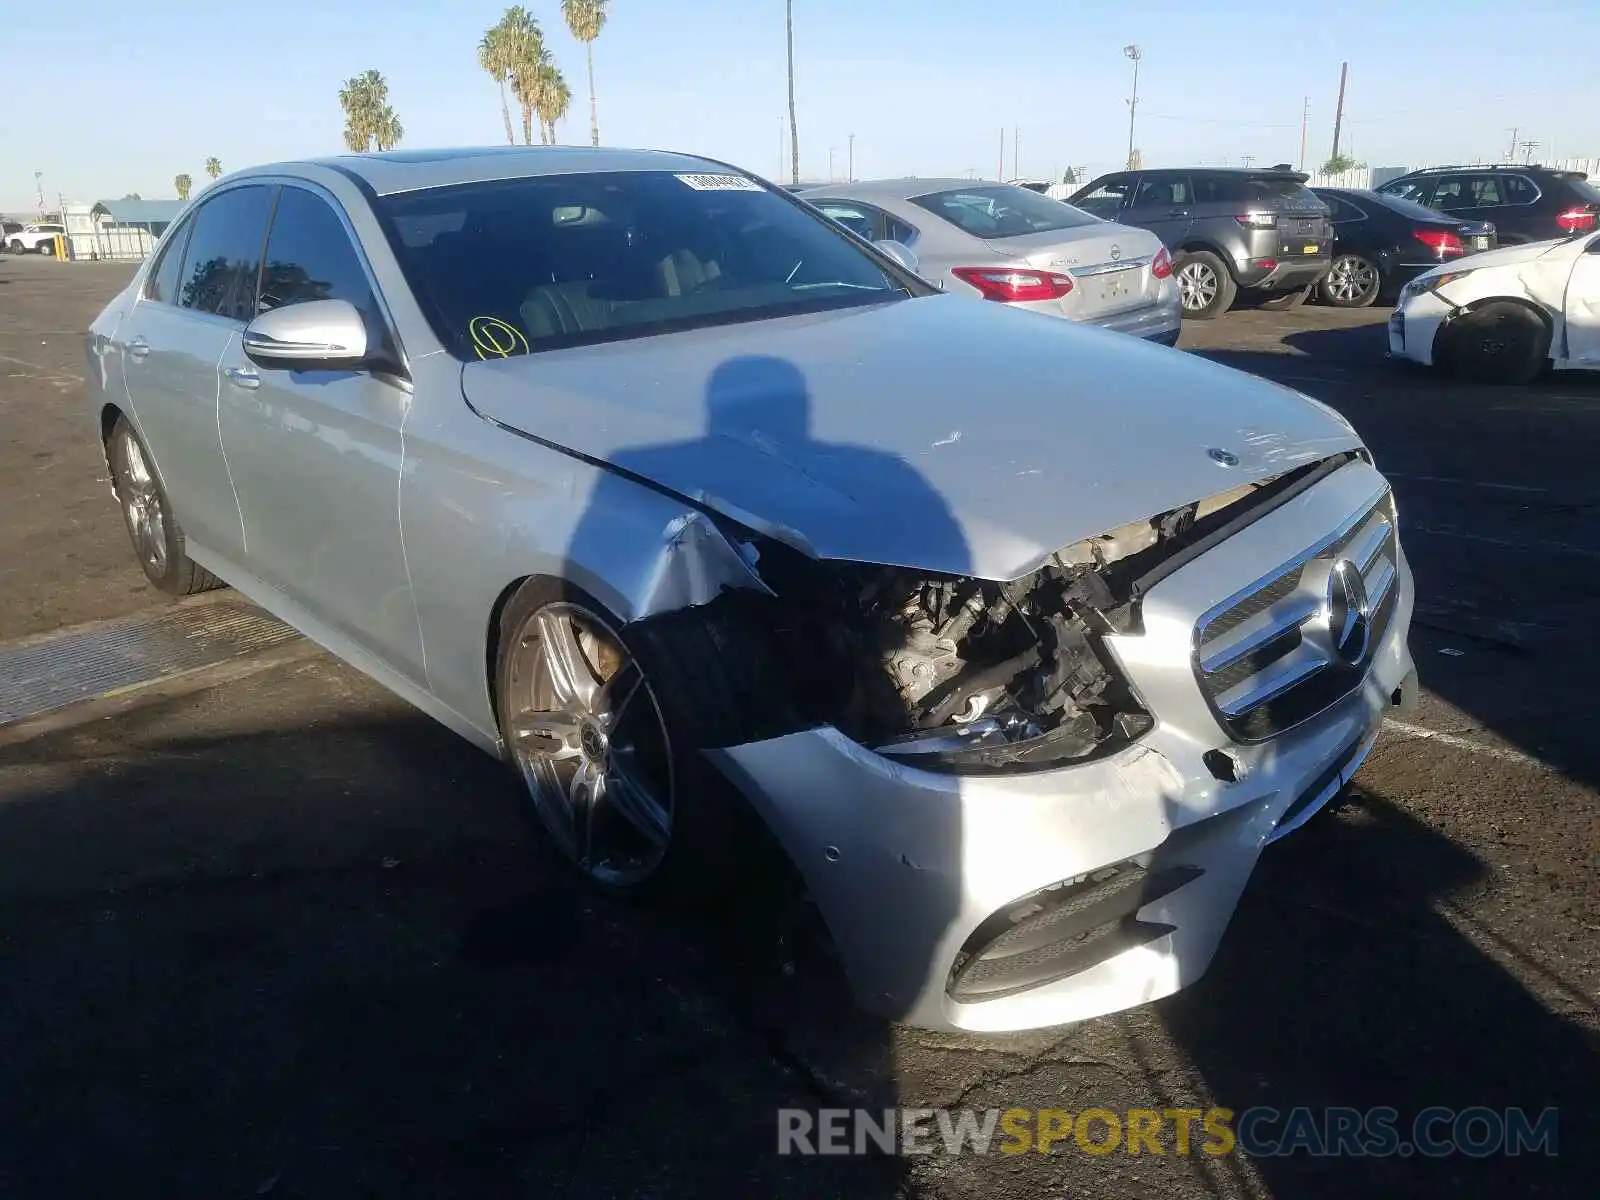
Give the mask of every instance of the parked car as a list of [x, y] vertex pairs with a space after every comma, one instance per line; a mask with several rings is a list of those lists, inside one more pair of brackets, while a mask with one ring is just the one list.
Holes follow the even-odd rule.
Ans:
[[1383, 194], [1403, 197], [1462, 220], [1491, 221], [1496, 227], [1500, 243], [1506, 245], [1568, 237], [1600, 228], [1600, 190], [1588, 181], [1586, 173], [1531, 165], [1493, 166], [1440, 167], [1414, 171], [1383, 183], [1376, 190]]
[[1174, 346], [1182, 325], [1178, 292], [1167, 250], [1149, 232], [1102, 221], [1070, 206], [1019, 187], [966, 180], [906, 179], [829, 186], [804, 193], [802, 198], [867, 240], [897, 242], [914, 251], [919, 273], [943, 289], [1132, 334]]
[[1548, 365], [1561, 370], [1600, 370], [1600, 262], [1600, 235], [1510, 246], [1435, 268], [1405, 286], [1387, 327], [1391, 355], [1448, 369], [1469, 378], [1512, 383], [1527, 382]]
[[1325, 206], [1304, 185], [1308, 175], [1284, 169], [1189, 168], [1118, 172], [1099, 177], [1073, 194], [1070, 203], [1103, 218], [1156, 232], [1172, 253], [1186, 318], [1211, 320], [1229, 309], [1240, 292], [1262, 298], [1268, 307], [1290, 307], [1300, 303], [1329, 267], [1332, 231]]
[[24, 227], [22, 223], [13, 221], [2, 221], [0, 225], [0, 250], [9, 250], [11, 236], [22, 231]]
[[514, 768], [550, 841], [598, 887], [641, 896], [710, 895], [719, 905], [757, 903], [746, 873], [768, 831], [796, 864], [862, 1003], [890, 1017], [933, 1027], [994, 1030], [1047, 1026], [1160, 998], [1203, 974], [1264, 845], [1301, 825], [1349, 780], [1391, 708], [1416, 692], [1407, 639], [1413, 592], [1388, 486], [1350, 424], [1321, 403], [1206, 360], [940, 291], [801, 201], [724, 164], [684, 155], [584, 148], [373, 153], [233, 173], [199, 197], [88, 331], [88, 408], [139, 563], [158, 588], [186, 593], [225, 581]]
[[1312, 192], [1330, 209], [1335, 236], [1329, 270], [1317, 286], [1322, 302], [1338, 307], [1365, 308], [1381, 297], [1392, 298], [1404, 283], [1441, 263], [1497, 246], [1493, 223], [1459, 221], [1400, 197], [1367, 190], [1315, 187]]
[[50, 255], [55, 254], [55, 239], [66, 232], [64, 225], [57, 223], [31, 223], [24, 226], [18, 231], [8, 235], [7, 247], [14, 253], [22, 253], [35, 252]]

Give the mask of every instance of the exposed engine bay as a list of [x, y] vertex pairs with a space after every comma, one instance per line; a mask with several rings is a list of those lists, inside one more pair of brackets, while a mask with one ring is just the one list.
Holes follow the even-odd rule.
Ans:
[[673, 670], [694, 702], [700, 745], [736, 744], [827, 722], [863, 745], [920, 766], [978, 772], [1040, 768], [1085, 758], [1139, 737], [1153, 722], [1103, 646], [1104, 634], [1138, 631], [1138, 598], [1157, 576], [1246, 520], [1270, 497], [1337, 463], [1328, 461], [1239, 487], [1068, 546], [1024, 578], [1006, 582], [932, 575], [899, 567], [820, 561], [779, 542], [746, 533], [740, 542], [769, 593], [729, 588], [708, 604], [646, 618], [635, 627], [653, 642], [700, 651]]

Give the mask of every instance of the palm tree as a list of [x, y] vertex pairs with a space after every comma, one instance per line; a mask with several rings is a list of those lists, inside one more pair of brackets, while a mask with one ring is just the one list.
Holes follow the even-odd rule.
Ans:
[[799, 156], [797, 136], [797, 124], [795, 100], [794, 71], [792, 0], [786, 0], [787, 34], [788, 92], [789, 119], [790, 127], [792, 183], [799, 184]]
[[479, 65], [495, 79], [499, 90], [505, 133], [509, 144], [516, 144], [506, 93], [506, 85], [511, 76], [513, 66], [512, 41], [502, 23], [487, 30], [479, 44], [478, 53]]
[[591, 116], [591, 141], [593, 146], [599, 146], [597, 107], [594, 84], [593, 45], [606, 21], [608, 0], [562, 0], [562, 10], [564, 19], [573, 36], [585, 44]]
[[174, 186], [180, 201], [188, 201], [192, 186], [192, 178], [186, 173], [179, 173], [174, 180]]
[[512, 89], [521, 107], [524, 144], [531, 145], [535, 113], [540, 115], [541, 144], [545, 142], [545, 126], [543, 111], [546, 103], [544, 93], [548, 85], [547, 71], [553, 68], [553, 59], [539, 37], [522, 39], [519, 44], [517, 64], [512, 76]]
[[388, 99], [387, 81], [377, 70], [370, 70], [348, 80], [339, 92], [339, 99], [347, 118], [343, 137], [348, 148], [356, 152], [366, 152], [374, 146], [381, 151], [393, 148], [403, 137], [404, 129]]
[[205, 162], [204, 168], [207, 174], [212, 180], [216, 180], [222, 172], [222, 166], [219, 158], [215, 157], [208, 157]]
[[521, 110], [524, 144], [531, 143], [535, 96], [539, 69], [548, 59], [539, 22], [521, 5], [506, 8], [498, 23], [486, 32], [479, 46], [479, 63], [500, 85], [503, 117], [508, 143], [514, 145], [515, 138], [509, 110], [504, 96], [507, 83]]
[[556, 145], [556, 123], [567, 115], [572, 97], [570, 88], [561, 72], [552, 61], [547, 61], [540, 66], [536, 91], [536, 105], [541, 125], [541, 143], [547, 145]]

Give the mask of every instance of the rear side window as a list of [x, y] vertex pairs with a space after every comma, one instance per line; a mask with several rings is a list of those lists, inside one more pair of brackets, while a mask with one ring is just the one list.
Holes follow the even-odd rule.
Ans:
[[1248, 198], [1244, 179], [1234, 175], [1216, 175], [1196, 174], [1191, 178], [1196, 204], [1225, 203], [1244, 203]]
[[[1540, 191], [1530, 178], [1520, 175], [1506, 175], [1502, 181], [1502, 188], [1505, 198], [1504, 203], [1522, 205], [1535, 203], [1540, 198]], [[1595, 198], [1600, 199], [1600, 193]]]
[[1075, 206], [1105, 220], [1114, 220], [1128, 198], [1133, 180], [1128, 177], [1115, 177], [1098, 184], [1070, 202]]
[[1154, 176], [1147, 174], [1142, 178], [1133, 203], [1134, 208], [1182, 206], [1193, 202], [1188, 178], [1182, 176]]
[[146, 288], [146, 298], [159, 303], [177, 304], [178, 285], [183, 265], [185, 245], [192, 227], [192, 220], [186, 220], [166, 243], [150, 276]]
[[248, 321], [254, 313], [256, 288], [272, 190], [265, 186], [248, 186], [231, 189], [204, 203], [195, 215], [177, 300], [182, 307], [215, 314], [239, 321]]
[[865, 207], [837, 201], [817, 201], [816, 206], [821, 212], [866, 240], [872, 241], [875, 237], [874, 224], [871, 212]]
[[281, 192], [273, 218], [261, 280], [258, 311], [264, 312], [277, 307], [316, 300], [337, 299], [348, 301], [364, 314], [372, 331], [380, 328], [376, 303], [363, 266], [340, 218], [326, 201], [306, 189], [286, 185]]
[[1000, 185], [972, 187], [934, 193], [910, 199], [912, 203], [948, 221], [972, 236], [988, 240], [1075, 228], [1095, 224], [1096, 217], [1065, 203], [1016, 187]]
[[1338, 224], [1364, 219], [1368, 215], [1358, 205], [1338, 197], [1328, 196], [1322, 196], [1318, 198], [1330, 209], [1333, 221]]

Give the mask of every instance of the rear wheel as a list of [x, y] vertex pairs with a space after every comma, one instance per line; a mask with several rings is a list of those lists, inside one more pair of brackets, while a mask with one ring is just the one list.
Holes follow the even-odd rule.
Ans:
[[1236, 295], [1236, 285], [1221, 259], [1209, 251], [1181, 251], [1174, 260], [1174, 272], [1178, 280], [1183, 317], [1198, 320], [1213, 319], [1230, 308]]
[[1382, 282], [1380, 272], [1374, 263], [1358, 255], [1348, 254], [1336, 257], [1318, 286], [1322, 300], [1332, 306], [1343, 308], [1363, 308], [1371, 305], [1378, 297]]
[[1280, 311], [1300, 307], [1309, 296], [1315, 285], [1307, 285], [1301, 288], [1271, 296], [1265, 299], [1260, 303], [1260, 307], [1273, 311]]
[[1545, 323], [1533, 312], [1518, 303], [1496, 301], [1484, 305], [1454, 320], [1439, 332], [1436, 358], [1443, 367], [1460, 377], [1494, 383], [1515, 384], [1531, 381], [1542, 369], [1548, 354], [1550, 335]]
[[631, 645], [625, 627], [578, 588], [549, 579], [526, 583], [507, 604], [501, 622], [496, 665], [496, 708], [507, 755], [526, 787], [534, 813], [559, 852], [598, 885], [613, 893], [653, 899], [684, 900], [706, 896], [731, 874], [735, 847], [747, 819], [740, 799], [681, 735], [694, 718], [671, 687], [674, 671], [652, 661], [656, 648]]
[[114, 488], [135, 553], [149, 581], [160, 590], [174, 596], [190, 595], [222, 586], [222, 582], [187, 556], [185, 536], [172, 513], [170, 505], [143, 444], [125, 418], [117, 418], [106, 448]]

